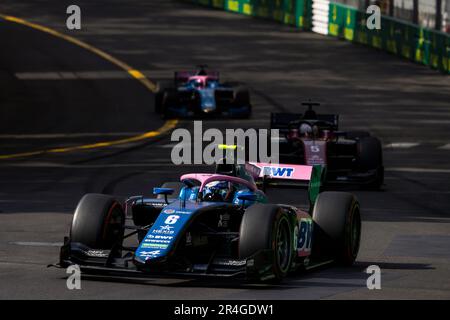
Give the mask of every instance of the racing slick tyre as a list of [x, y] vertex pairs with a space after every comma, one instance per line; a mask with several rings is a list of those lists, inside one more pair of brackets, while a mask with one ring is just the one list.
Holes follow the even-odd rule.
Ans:
[[[185, 185], [181, 182], [166, 182], [161, 185], [161, 188], [169, 188], [174, 189], [174, 190], [173, 194], [167, 196], [167, 199], [176, 199], [178, 198], [181, 191], [184, 186]], [[157, 195], [157, 199], [164, 199], [164, 195], [160, 195]]]
[[375, 137], [370, 136], [362, 138], [357, 141], [357, 162], [358, 170], [362, 172], [372, 171], [375, 170], [376, 174], [372, 182], [368, 186], [369, 188], [374, 189], [379, 189], [382, 185], [384, 181], [384, 172], [382, 152], [381, 142]]
[[318, 259], [329, 258], [334, 259], [342, 265], [349, 266], [353, 264], [358, 254], [360, 244], [361, 228], [361, 221], [359, 208], [359, 204], [354, 195], [344, 192], [324, 192], [319, 194], [314, 207], [313, 212], [314, 229], [312, 254]]
[[161, 112], [163, 116], [164, 119], [167, 119], [171, 117], [171, 115], [168, 111], [168, 107], [171, 106], [176, 106], [177, 104], [177, 94], [176, 90], [172, 89], [165, 89], [163, 93], [162, 99]]
[[163, 101], [164, 91], [159, 91], [156, 93], [155, 94], [154, 109], [155, 113], [161, 114], [163, 107]]
[[172, 82], [166, 81], [164, 82], [159, 82], [158, 85], [159, 90], [155, 93], [154, 108], [155, 113], [161, 114], [163, 110], [164, 100], [164, 96], [166, 91], [171, 89], [174, 87], [173, 86]]
[[100, 194], [86, 194], [79, 202], [75, 211], [70, 232], [70, 241], [81, 243], [93, 249], [111, 249], [115, 243], [121, 243], [124, 233], [125, 215], [121, 204], [112, 197], [108, 195]]
[[[294, 248], [293, 243], [294, 240], [292, 227], [288, 214], [277, 205], [261, 204], [254, 204], [245, 211], [240, 227], [239, 252], [240, 259], [245, 259], [263, 250], [267, 250], [270, 254], [268, 261], [273, 262], [270, 271], [272, 279], [276, 281], [281, 281], [287, 274], [290, 269], [293, 257]], [[249, 278], [260, 280], [262, 275], [257, 274], [248, 274]]]
[[249, 108], [249, 112], [242, 115], [241, 114], [241, 118], [249, 118], [251, 114], [251, 110], [250, 97], [249, 90], [243, 87], [239, 87], [234, 90], [234, 94], [233, 105], [236, 107], [243, 107], [248, 106]]

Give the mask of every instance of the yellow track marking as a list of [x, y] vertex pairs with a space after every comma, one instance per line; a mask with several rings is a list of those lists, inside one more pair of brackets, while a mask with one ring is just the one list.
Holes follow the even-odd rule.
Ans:
[[32, 156], [47, 154], [58, 153], [63, 153], [72, 151], [76, 151], [100, 148], [129, 143], [141, 141], [150, 138], [158, 136], [174, 128], [178, 121], [176, 120], [168, 120], [162, 127], [155, 131], [150, 131], [133, 137], [127, 138], [111, 141], [94, 143], [90, 144], [75, 146], [71, 147], [55, 148], [44, 150], [29, 152], [20, 153], [5, 155], [0, 155], [0, 160], [5, 159], [9, 159]]
[[0, 17], [7, 21], [16, 23], [27, 26], [34, 29], [50, 34], [54, 36], [65, 40], [76, 45], [85, 49], [101, 57], [115, 65], [124, 70], [134, 78], [138, 80], [146, 87], [151, 91], [155, 93], [157, 86], [147, 78], [139, 71], [133, 68], [124, 62], [99, 49], [92, 46], [84, 42], [73, 37], [59, 32], [50, 28], [15, 17], [7, 15], [0, 14]]
[[[103, 51], [88, 44], [71, 36], [66, 35], [57, 31], [41, 25], [27, 21], [23, 19], [12, 16], [0, 14], [0, 18], [3, 18], [4, 20], [16, 23], [44, 32], [65, 40], [69, 42], [85, 49], [99, 56], [127, 72], [132, 77], [137, 80], [149, 90], [154, 93], [156, 92], [158, 88], [156, 84], [149, 80], [143, 73], [120, 60]], [[135, 136], [128, 138], [111, 141], [68, 147], [64, 147], [37, 151], [27, 152], [5, 155], [0, 155], [0, 160], [39, 155], [51, 153], [61, 153], [79, 150], [86, 150], [122, 144], [139, 141], [158, 136], [174, 128], [177, 124], [179, 120], [169, 120], [160, 128], [155, 131], [151, 131]]]

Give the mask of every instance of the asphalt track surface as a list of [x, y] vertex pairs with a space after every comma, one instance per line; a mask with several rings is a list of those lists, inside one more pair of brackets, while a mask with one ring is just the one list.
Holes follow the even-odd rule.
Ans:
[[[5, 299], [391, 299], [450, 299], [450, 82], [448, 77], [382, 52], [311, 33], [306, 33], [274, 23], [170, 1], [77, 1], [82, 10], [82, 31], [68, 31], [65, 27], [67, 1], [21, 1], [5, 0], [0, 2], [0, 12], [44, 25], [82, 40], [124, 61], [145, 74], [153, 81], [171, 78], [173, 70], [190, 68], [199, 63], [206, 63], [230, 79], [245, 82], [252, 90], [254, 113], [251, 119], [243, 121], [206, 121], [203, 127], [234, 128], [266, 128], [272, 111], [299, 111], [299, 100], [310, 98], [322, 101], [321, 111], [341, 113], [341, 127], [351, 130], [367, 129], [380, 138], [385, 147], [386, 184], [381, 192], [352, 190], [360, 200], [363, 220], [363, 235], [360, 253], [356, 265], [348, 269], [333, 267], [291, 277], [279, 285], [250, 285], [237, 282], [187, 279], [154, 279], [146, 280], [83, 278], [81, 290], [67, 290], [64, 270], [47, 269], [46, 265], [57, 261], [59, 244], [67, 233], [73, 211], [80, 197], [86, 192], [101, 192], [122, 196], [151, 193], [151, 188], [169, 180], [176, 180], [182, 172], [208, 170], [203, 167], [174, 167], [170, 161], [171, 143], [169, 134], [138, 142], [95, 149], [0, 160], [0, 298]], [[0, 155], [76, 145], [129, 137], [159, 128], [164, 122], [153, 114], [153, 94], [119, 68], [86, 50], [42, 32], [0, 19]], [[374, 264], [380, 266], [382, 273], [382, 290], [367, 290], [365, 267]], [[270, 195], [275, 202], [294, 202], [293, 195], [274, 190]], [[192, 122], [186, 121], [178, 125], [192, 129]]]

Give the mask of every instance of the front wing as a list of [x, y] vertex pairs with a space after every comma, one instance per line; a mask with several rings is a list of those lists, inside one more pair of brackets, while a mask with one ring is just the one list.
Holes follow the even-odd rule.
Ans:
[[176, 258], [168, 259], [161, 259], [148, 264], [142, 265], [135, 263], [133, 251], [137, 248], [122, 248], [125, 254], [119, 254], [120, 252], [112, 250], [102, 250], [92, 249], [80, 243], [72, 243], [66, 239], [66, 242], [61, 249], [60, 257], [60, 261], [57, 267], [66, 268], [72, 265], [78, 265], [81, 271], [87, 274], [99, 274], [136, 277], [157, 277], [161, 276], [190, 277], [231, 277], [252, 279], [259, 280], [265, 280], [273, 277], [270, 272], [272, 266], [272, 262], [271, 258], [273, 254], [272, 250], [268, 250], [260, 251], [247, 259], [239, 260], [216, 257], [206, 264], [192, 264], [188, 266], [181, 263]]

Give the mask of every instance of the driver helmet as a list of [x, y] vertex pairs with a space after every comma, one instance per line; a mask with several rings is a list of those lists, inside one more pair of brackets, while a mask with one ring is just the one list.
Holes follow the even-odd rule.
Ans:
[[207, 201], [211, 201], [224, 202], [226, 199], [231, 187], [229, 183], [227, 182], [219, 181], [215, 181], [210, 183], [209, 183], [203, 188], [202, 195], [203, 200]]
[[302, 123], [299, 129], [301, 137], [302, 136], [308, 136], [312, 133], [312, 129], [311, 125], [310, 125], [306, 123]]
[[192, 86], [196, 88], [198, 88], [202, 87], [203, 83], [201, 80], [202, 79], [193, 79], [191, 82]]

